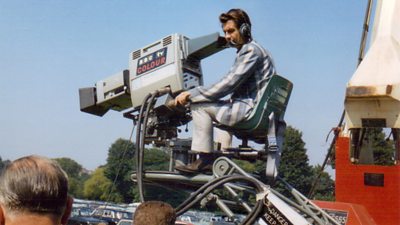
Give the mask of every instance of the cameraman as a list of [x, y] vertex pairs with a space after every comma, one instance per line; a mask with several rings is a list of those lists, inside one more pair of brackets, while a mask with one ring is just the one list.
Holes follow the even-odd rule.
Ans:
[[[274, 64], [270, 55], [264, 48], [252, 39], [250, 19], [246, 12], [240, 9], [231, 9], [226, 13], [222, 13], [219, 18], [226, 40], [230, 46], [237, 49], [237, 53], [235, 61], [228, 73], [218, 82], [208, 87], [201, 86], [188, 91], [183, 92], [175, 98], [175, 105], [186, 105], [189, 101], [193, 119], [192, 151], [199, 152], [199, 158], [191, 164], [184, 166], [175, 166], [176, 170], [187, 173], [196, 173], [210, 169], [213, 162], [213, 122], [228, 126], [233, 126], [247, 117], [253, 108], [260, 94], [261, 89], [275, 72]], [[232, 139], [232, 135], [226, 131], [218, 130], [217, 141], [221, 143], [223, 148], [229, 147]], [[222, 100], [226, 95], [231, 95], [229, 100]]]

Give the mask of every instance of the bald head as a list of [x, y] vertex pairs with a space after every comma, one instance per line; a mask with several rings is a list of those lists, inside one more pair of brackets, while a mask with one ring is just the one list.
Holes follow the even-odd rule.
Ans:
[[50, 214], [56, 216], [62, 216], [67, 205], [68, 193], [68, 180], [66, 174], [56, 162], [44, 157], [32, 155], [18, 159], [9, 164], [5, 167], [0, 175], [0, 204], [10, 213], [23, 213]]

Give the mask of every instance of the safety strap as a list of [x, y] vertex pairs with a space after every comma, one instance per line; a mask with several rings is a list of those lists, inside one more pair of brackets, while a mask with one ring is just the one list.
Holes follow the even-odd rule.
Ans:
[[275, 117], [273, 112], [272, 112], [269, 117], [269, 125], [267, 137], [268, 143], [267, 154], [266, 171], [266, 175], [268, 179], [268, 180], [273, 182], [275, 180], [278, 173], [278, 168], [280, 157], [280, 149], [277, 142], [275, 124]]

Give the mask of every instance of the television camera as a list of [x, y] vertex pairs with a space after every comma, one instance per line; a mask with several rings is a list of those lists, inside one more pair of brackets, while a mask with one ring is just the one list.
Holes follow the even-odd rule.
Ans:
[[205, 58], [213, 54], [222, 50], [226, 47], [226, 42], [224, 38], [220, 37], [218, 33], [215, 33], [198, 38], [191, 39], [179, 34], [172, 34], [165, 37], [140, 49], [134, 51], [129, 54], [129, 69], [120, 72], [97, 82], [94, 87], [81, 88], [79, 91], [81, 111], [100, 116], [102, 116], [110, 110], [121, 111], [131, 109], [123, 114], [126, 117], [132, 119], [136, 122], [143, 118], [140, 112], [144, 113], [146, 107], [152, 107], [150, 114], [147, 129], [147, 133], [153, 137], [152, 141], [161, 144], [158, 140], [166, 140], [177, 136], [177, 127], [185, 124], [190, 121], [190, 113], [184, 108], [179, 108], [175, 107], [172, 101], [175, 96], [181, 92], [203, 84], [203, 78], [200, 60]]

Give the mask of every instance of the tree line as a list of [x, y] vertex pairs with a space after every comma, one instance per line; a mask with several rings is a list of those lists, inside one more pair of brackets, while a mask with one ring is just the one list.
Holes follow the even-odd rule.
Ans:
[[[92, 200], [96, 200], [119, 203], [128, 203], [140, 201], [137, 188], [131, 179], [131, 175], [134, 171], [136, 167], [134, 158], [135, 152], [135, 145], [130, 140], [118, 139], [109, 147], [107, 161], [105, 165], [100, 166], [90, 173], [74, 160], [69, 158], [57, 158], [55, 159], [66, 172], [69, 178], [69, 187], [70, 193], [73, 197]], [[321, 168], [319, 165], [313, 166], [309, 164], [309, 160], [301, 132], [293, 127], [288, 126], [285, 132], [285, 137], [282, 151], [281, 162], [279, 168], [279, 176], [298, 190], [305, 195], [307, 195], [311, 187]], [[144, 161], [144, 168], [151, 170], [167, 170], [169, 165], [169, 153], [161, 149], [152, 148], [146, 150]], [[315, 189], [314, 199], [323, 200], [334, 200], [334, 182], [328, 173], [322, 172], [318, 184]], [[146, 195], [153, 199], [164, 200], [174, 205], [179, 203], [185, 199], [186, 195], [180, 192], [167, 192], [163, 189], [152, 186], [146, 188]], [[245, 171], [261, 174], [265, 169], [265, 162], [259, 161], [252, 163], [245, 161], [235, 160]], [[285, 195], [290, 196], [289, 192], [285, 189], [281, 183], [278, 182], [272, 187]], [[373, 136], [376, 143], [382, 143], [383, 136], [377, 131]], [[3, 161], [0, 156], [0, 171], [9, 161]], [[381, 152], [386, 152], [380, 144], [378, 154], [383, 155], [388, 155]]]

